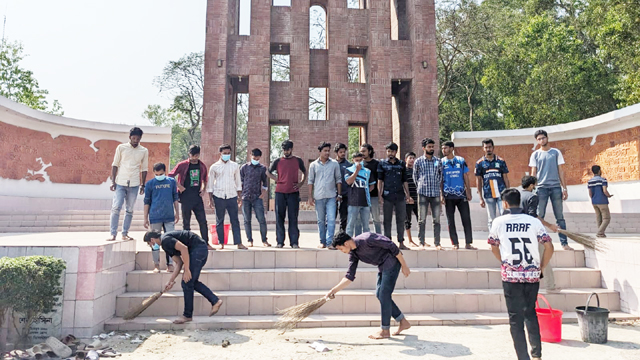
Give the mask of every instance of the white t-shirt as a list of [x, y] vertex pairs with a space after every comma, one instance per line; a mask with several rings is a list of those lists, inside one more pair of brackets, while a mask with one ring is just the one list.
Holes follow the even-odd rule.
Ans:
[[489, 236], [488, 242], [490, 245], [499, 246], [502, 262], [502, 281], [514, 283], [534, 283], [539, 282], [541, 270], [540, 271], [541, 259], [537, 244], [552, 241], [542, 224], [538, 219], [519, 212], [514, 214], [511, 213], [498, 217], [493, 221]]

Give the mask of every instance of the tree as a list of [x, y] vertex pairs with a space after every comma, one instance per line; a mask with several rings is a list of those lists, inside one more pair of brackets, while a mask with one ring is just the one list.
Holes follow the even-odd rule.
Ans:
[[0, 95], [32, 108], [38, 110], [61, 116], [64, 114], [62, 107], [58, 101], [54, 100], [50, 108], [45, 96], [50, 93], [44, 89], [40, 89], [38, 81], [33, 77], [33, 72], [25, 69], [20, 66], [20, 62], [24, 59], [23, 48], [21, 44], [16, 42], [7, 42], [0, 46]]
[[248, 137], [249, 99], [249, 94], [245, 93], [239, 93], [237, 96], [237, 111], [236, 115], [237, 119], [236, 124], [236, 148], [235, 161], [240, 164], [246, 162], [247, 158]]
[[168, 126], [172, 127], [171, 166], [188, 157], [187, 151], [190, 145], [200, 143], [203, 102], [204, 76], [204, 53], [189, 53], [177, 61], [170, 61], [163, 70], [162, 74], [155, 79], [154, 83], [159, 89], [161, 93], [165, 93], [173, 97], [172, 105], [168, 108], [164, 108], [159, 105], [149, 105], [142, 115], [153, 124], [159, 126]]

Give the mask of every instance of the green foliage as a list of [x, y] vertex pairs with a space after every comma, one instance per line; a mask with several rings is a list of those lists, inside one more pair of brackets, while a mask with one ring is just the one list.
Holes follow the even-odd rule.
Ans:
[[18, 330], [23, 342], [27, 338], [29, 329], [34, 320], [41, 315], [52, 311], [63, 291], [59, 281], [66, 266], [64, 261], [53, 257], [41, 256], [28, 256], [13, 258], [5, 257], [0, 260], [0, 314], [5, 313], [10, 310], [14, 316], [21, 313], [26, 319], [23, 328]]
[[235, 161], [240, 164], [247, 162], [248, 144], [248, 128], [249, 106], [249, 93], [241, 93], [237, 94], [236, 129], [236, 146]]
[[436, 16], [437, 25], [436, 46], [438, 61], [438, 89], [441, 138], [449, 138], [452, 131], [482, 130], [533, 127], [564, 123], [594, 116], [625, 106], [640, 102], [640, 5], [637, 1], [617, 0], [444, 0], [437, 3]]
[[188, 158], [188, 146], [200, 143], [203, 101], [204, 77], [204, 53], [189, 53], [177, 61], [170, 61], [165, 67], [162, 74], [154, 80], [154, 84], [159, 88], [160, 92], [172, 96], [173, 102], [169, 108], [163, 108], [159, 105], [149, 105], [141, 116], [157, 126], [170, 126], [172, 129], [171, 160], [170, 166], [173, 167], [178, 162]]
[[360, 127], [349, 127], [348, 132], [347, 156], [347, 160], [351, 161], [352, 155], [359, 150], [361, 144], [360, 141]]
[[50, 108], [45, 96], [49, 94], [48, 90], [40, 89], [38, 82], [34, 77], [32, 71], [22, 68], [20, 63], [24, 58], [23, 48], [21, 44], [16, 42], [12, 43], [8, 42], [0, 46], [0, 95], [37, 110], [44, 111], [56, 115], [62, 116], [64, 112], [59, 102], [55, 99]]

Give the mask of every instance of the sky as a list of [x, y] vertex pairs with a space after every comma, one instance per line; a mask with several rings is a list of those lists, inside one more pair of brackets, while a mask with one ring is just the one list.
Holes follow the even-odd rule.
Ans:
[[206, 0], [0, 0], [0, 21], [6, 16], [5, 38], [10, 41], [20, 41], [27, 56], [22, 62], [22, 67], [32, 71], [41, 88], [49, 91], [48, 99], [50, 103], [55, 99], [61, 102], [66, 117], [93, 121], [128, 124], [148, 125], [141, 115], [149, 104], [169, 105], [172, 99], [159, 91], [152, 83], [169, 61], [176, 60], [189, 53], [203, 51], [205, 44]]

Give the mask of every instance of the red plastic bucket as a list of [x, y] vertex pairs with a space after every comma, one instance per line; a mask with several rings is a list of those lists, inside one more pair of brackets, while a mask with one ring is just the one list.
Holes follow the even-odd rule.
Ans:
[[[210, 225], [210, 231], [212, 243], [217, 245], [220, 244], [218, 237], [216, 226], [217, 225]], [[225, 224], [224, 227], [224, 245], [228, 244], [228, 237], [231, 224]]]
[[563, 311], [552, 308], [546, 298], [542, 295], [538, 294], [538, 298], [541, 298], [547, 306], [547, 308], [540, 308], [537, 300], [536, 303], [536, 311], [540, 329], [541, 341], [551, 343], [556, 343], [562, 341], [562, 321]]

